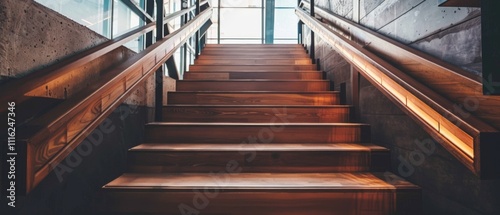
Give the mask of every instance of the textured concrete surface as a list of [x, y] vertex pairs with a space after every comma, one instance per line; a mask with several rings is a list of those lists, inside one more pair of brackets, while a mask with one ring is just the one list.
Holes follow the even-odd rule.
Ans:
[[[154, 80], [152, 76], [137, 88], [127, 100], [106, 119], [105, 123], [114, 127], [113, 132], [106, 132], [88, 154], [78, 154], [78, 148], [73, 152], [73, 156], [61, 164], [70, 167], [70, 171], [59, 174], [53, 171], [28, 196], [17, 195], [17, 206], [15, 214], [40, 215], [93, 214], [90, 206], [100, 187], [122, 173], [125, 168], [127, 150], [141, 142], [144, 134], [144, 124], [152, 121], [153, 112], [149, 107], [154, 107]], [[107, 39], [64, 17], [30, 0], [0, 0], [0, 74], [2, 78], [11, 77], [18, 78], [86, 49], [106, 41]], [[62, 78], [46, 85], [36, 91], [38, 96], [61, 98], [68, 98], [95, 81], [111, 67], [133, 55], [131, 51], [122, 47]], [[168, 89], [175, 89], [175, 83], [168, 82]], [[103, 132], [98, 127], [91, 135], [95, 132]], [[2, 213], [5, 205], [2, 199]]]
[[[1, 0], [0, 6], [0, 83], [8, 78], [19, 78], [36, 71], [48, 65], [54, 64], [63, 59], [99, 44], [108, 40], [108, 39], [65, 17], [43, 6], [32, 0]], [[83, 66], [60, 78], [32, 91], [29, 95], [53, 98], [65, 99], [70, 97], [95, 81], [108, 70], [131, 57], [135, 53], [124, 47], [121, 47], [88, 64]], [[143, 83], [124, 103], [153, 107], [154, 89], [154, 81], [149, 80]]]
[[[473, 215], [493, 215], [500, 214], [500, 180], [480, 180], [404, 113], [364, 78], [361, 78], [360, 89], [360, 104], [359, 108], [361, 121], [371, 124], [373, 142], [391, 149], [392, 171], [423, 188], [423, 206], [424, 214], [435, 215], [450, 214]], [[458, 8], [438, 8], [436, 1], [424, 0], [360, 0], [360, 11], [361, 23], [369, 27], [423, 51], [456, 65], [461, 66], [473, 73], [478, 74], [481, 69], [480, 11], [476, 9]], [[328, 74], [328, 78], [335, 84], [335, 90], [339, 89], [338, 83], [349, 83], [350, 77], [350, 66], [340, 55], [320, 39], [316, 38], [315, 56], [320, 59], [322, 70]], [[318, 6], [329, 8], [334, 1], [319, 0]], [[310, 47], [310, 31], [304, 30], [305, 44]], [[343, 11], [338, 8], [332, 12]], [[349, 85], [346, 90], [351, 91]]]
[[63, 16], [48, 9], [31, 0], [1, 0], [0, 6], [0, 76], [21, 77], [37, 69], [58, 61], [63, 58], [106, 41], [107, 39], [68, 19]]
[[469, 71], [474, 74], [481, 74], [482, 68], [480, 22], [480, 9], [474, 8], [452, 7], [438, 7], [437, 1], [426, 0], [318, 0], [316, 4], [317, 6], [331, 11], [349, 19], [351, 16], [353, 1], [360, 1], [360, 23], [365, 26], [399, 41], [451, 63], [461, 67]]

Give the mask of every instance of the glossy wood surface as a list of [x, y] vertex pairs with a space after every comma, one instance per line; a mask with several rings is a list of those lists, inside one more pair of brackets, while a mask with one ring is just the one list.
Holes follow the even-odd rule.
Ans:
[[327, 105], [340, 104], [338, 92], [273, 92], [271, 91], [265, 92], [192, 92], [169, 92], [167, 98], [169, 104], [196, 104], [219, 105]]
[[347, 144], [343, 143], [331, 144], [251, 144], [247, 145], [241, 144], [169, 144], [153, 143], [140, 145], [131, 149], [129, 153], [129, 172], [142, 173], [182, 173], [195, 172], [199, 173], [216, 172], [226, 167], [229, 160], [237, 162], [244, 172], [249, 173], [257, 172], [262, 173], [318, 173], [347, 172], [386, 171], [388, 166], [389, 159], [389, 150], [375, 145], [361, 144]]
[[[62, 161], [119, 105], [133, 92], [138, 85], [148, 77], [170, 57], [178, 47], [199, 29], [211, 16], [211, 10], [207, 10], [174, 33], [144, 50], [106, 72], [99, 80], [89, 85], [81, 91], [52, 108], [27, 124], [25, 130], [30, 131], [18, 137], [28, 143], [27, 157], [29, 165], [27, 174], [27, 192], [31, 191], [39, 183]], [[122, 45], [124, 38], [120, 37], [108, 43], [96, 51], [84, 56], [79, 55], [74, 61], [61, 63], [60, 67], [54, 73], [42, 74], [37, 73], [28, 77], [31, 78], [18, 90], [12, 90], [12, 95], [26, 91], [45, 83], [62, 74], [68, 73], [68, 69], [78, 66], [107, 52], [107, 50]], [[150, 29], [155, 24], [149, 24], [145, 27], [126, 35], [126, 38], [144, 33], [145, 29]]]
[[366, 143], [370, 141], [370, 129], [367, 124], [351, 123], [284, 123], [285, 119], [283, 118], [271, 123], [152, 123], [146, 125], [146, 142], [186, 143], [240, 143], [259, 136], [259, 141], [262, 143], [270, 142], [277, 143], [334, 143], [342, 142], [355, 143]]
[[[452, 86], [453, 93], [460, 94], [465, 98], [471, 99], [465, 91], [453, 87], [469, 83], [471, 79], [467, 78], [464, 74], [441, 62], [432, 60], [408, 49], [398, 49], [402, 53], [398, 53], [399, 56], [413, 56], [405, 60], [416, 60], [420, 63], [409, 63], [420, 68], [416, 70], [420, 73], [437, 74], [445, 74], [441, 77], [433, 76], [427, 81], [422, 82], [399, 65], [405, 59], [401, 59], [396, 62], [388, 61], [380, 54], [345, 37], [325, 24], [310, 16], [301, 9], [297, 9], [296, 13], [302, 21], [316, 32], [319, 37], [326, 41], [348, 61], [359, 70], [362, 75], [421, 126], [425, 130], [468, 168], [481, 178], [495, 178], [500, 177], [500, 167], [492, 162], [492, 158], [496, 156], [494, 152], [500, 150], [500, 146], [496, 140], [500, 138], [500, 132], [495, 128], [479, 118], [471, 114], [465, 114], [453, 101], [453, 96], [444, 94], [435, 88], [431, 80], [447, 82], [447, 85]], [[384, 47], [384, 49], [393, 50], [394, 46]], [[439, 69], [441, 71], [428, 70], [430, 67]], [[494, 106], [482, 106], [488, 109]], [[378, 40], [385, 40], [379, 36]], [[462, 81], [454, 82], [458, 78]], [[498, 100], [495, 98], [488, 98], [492, 100]]]
[[164, 121], [175, 122], [264, 122], [270, 122], [275, 121], [277, 117], [282, 117], [286, 118], [288, 122], [350, 122], [352, 119], [352, 106], [346, 106], [334, 105], [328, 106], [312, 106], [300, 105], [290, 106], [248, 105], [230, 106], [232, 105], [169, 105], [164, 108]]
[[315, 71], [295, 72], [263, 72], [259, 73], [253, 72], [209, 72], [203, 71], [205, 72], [189, 72], [184, 74], [184, 80], [205, 80], [209, 79], [220, 80], [227, 80], [232, 79], [230, 80], [249, 79], [269, 79], [292, 80], [318, 80], [322, 79], [323, 74], [319, 72]]
[[305, 71], [315, 70], [317, 66], [315, 65], [254, 65], [245, 65], [241, 66], [235, 65], [194, 65], [189, 67], [189, 71], [209, 71], [226, 72], [249, 71], [298, 71], [307, 70]]
[[[164, 121], [146, 124], [145, 142], [129, 150], [127, 172], [103, 187], [99, 203], [101, 212], [119, 214], [183, 214], [179, 210], [180, 205], [190, 205], [199, 189], [203, 196], [214, 190], [218, 194], [208, 198], [211, 204], [199, 211], [204, 214], [293, 214], [297, 215], [314, 214], [372, 214], [420, 214], [420, 192], [419, 188], [389, 173], [369, 173], [373, 171], [387, 171], [390, 167], [390, 155], [388, 149], [370, 143], [370, 128], [367, 124], [353, 123], [352, 106], [340, 105], [338, 92], [329, 92], [329, 83], [317, 79], [304, 81], [297, 70], [282, 69], [277, 72], [271, 72], [276, 66], [260, 66], [256, 72], [245, 72], [250, 66], [220, 61], [210, 64], [211, 59], [201, 63], [207, 65], [187, 74], [197, 74], [196, 80], [177, 81], [177, 91], [168, 93], [168, 105], [163, 108]], [[225, 54], [253, 59], [246, 50], [255, 53], [280, 54], [282, 49], [295, 49], [306, 52], [298, 45], [256, 45], [208, 45], [202, 56], [210, 55], [207, 49], [217, 50], [232, 49]], [[323, 88], [300, 87], [304, 83], [323, 84]], [[219, 66], [228, 66], [233, 72], [219, 72]], [[254, 80], [241, 80], [249, 75]]]
[[263, 79], [251, 80], [246, 79], [244, 80], [188, 80], [178, 81], [176, 85], [176, 90], [181, 91], [235, 91], [233, 92], [242, 91], [298, 91], [307, 92], [328, 91], [330, 88], [330, 84], [328, 81], [320, 80], [267, 80]]

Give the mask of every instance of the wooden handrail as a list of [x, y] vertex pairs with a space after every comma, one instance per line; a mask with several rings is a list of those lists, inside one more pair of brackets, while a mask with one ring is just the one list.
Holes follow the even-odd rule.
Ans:
[[[305, 12], [297, 6], [296, 13], [301, 21], [359, 70], [361, 74], [428, 132], [434, 138], [471, 170], [482, 178], [497, 178], [500, 174], [500, 169], [495, 162], [496, 151], [499, 147], [498, 140], [500, 136], [499, 131], [472, 115], [464, 117], [455, 109], [452, 102], [446, 99], [394, 66], [371, 51], [338, 32], [342, 30], [332, 30], [333, 27], [322, 23]], [[422, 62], [430, 66], [448, 67], [435, 61], [431, 63]], [[321, 16], [320, 10], [315, 10], [316, 14]], [[429, 59], [420, 58], [424, 61]], [[362, 27], [355, 26], [362, 30]]]
[[[367, 49], [385, 56], [396, 57], [395, 61], [411, 60], [430, 71], [437, 71], [449, 73], [461, 78], [463, 82], [473, 85], [481, 85], [480, 77], [468, 72], [461, 68], [434, 57], [428, 54], [403, 44], [393, 39], [371, 30], [345, 18], [327, 11], [319, 7], [315, 7], [315, 14], [330, 22], [335, 26], [340, 26], [337, 29], [343, 32], [347, 32], [350, 39], [362, 45]], [[310, 3], [306, 1], [302, 1], [303, 7], [308, 8], [310, 7]]]
[[[77, 54], [66, 59], [58, 63], [32, 73], [22, 78], [10, 81], [0, 87], [0, 92], [10, 92], [0, 94], [0, 101], [13, 101], [17, 103], [22, 103], [26, 97], [25, 95], [31, 91], [52, 81], [82, 66], [87, 64], [96, 59], [110, 52], [143, 34], [153, 30], [155, 27], [155, 23], [150, 23], [146, 25], [135, 29], [125, 34]], [[0, 108], [0, 112], [4, 112], [6, 108], [5, 106]]]
[[204, 11], [179, 29], [149, 47], [108, 72], [98, 81], [64, 102], [39, 118], [29, 123], [25, 130], [30, 132], [22, 135], [22, 140], [26, 145], [27, 158], [26, 189], [28, 193], [44, 178], [64, 159], [119, 105], [132, 93], [139, 84], [152, 74], [167, 61], [179, 47], [183, 45], [211, 16], [213, 10], [209, 9]]

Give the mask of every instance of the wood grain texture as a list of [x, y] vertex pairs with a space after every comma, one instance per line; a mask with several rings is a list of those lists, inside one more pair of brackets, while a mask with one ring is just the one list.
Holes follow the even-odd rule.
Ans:
[[[124, 44], [140, 35], [141, 35], [154, 29], [154, 23], [151, 23], [131, 31], [116, 38], [65, 59], [58, 63], [26, 76], [22, 78], [5, 84], [0, 87], [0, 92], [10, 92], [0, 94], [0, 101], [15, 101], [19, 104], [23, 102], [24, 95], [29, 92], [52, 81], [64, 76], [100, 57], [114, 50]], [[4, 111], [7, 107], [0, 107], [0, 112]]]
[[275, 59], [271, 58], [263, 59], [231, 59], [219, 58], [217, 59], [199, 59], [195, 60], [195, 64], [198, 65], [310, 65], [312, 64], [312, 60], [307, 58]]
[[210, 71], [225, 72], [248, 71], [297, 71], [306, 70], [308, 71], [312, 70], [316, 70], [317, 65], [257, 65], [253, 66], [247, 65], [242, 66], [230, 65], [193, 65], [189, 67], [189, 71]]
[[221, 55], [223, 54], [217, 55], [199, 55], [197, 59], [202, 60], [214, 60], [223, 58], [224, 59], [244, 60], [251, 59], [255, 60], [272, 59], [294, 59], [292, 58], [306, 59], [310, 56], [304, 53], [300, 54], [284, 54], [282, 55], [278, 54], [274, 54], [271, 52], [267, 52], [265, 53], [249, 55]]
[[184, 74], [184, 80], [206, 80], [210, 79], [221, 80], [227, 80], [232, 79], [230, 80], [241, 79], [270, 79], [293, 80], [318, 80], [322, 79], [323, 74], [321, 72], [314, 71], [310, 72], [263, 72], [259, 73], [253, 72], [188, 72]]
[[[101, 203], [110, 211], [125, 212], [159, 213], [178, 214], [180, 204], [192, 205], [193, 198], [196, 194], [193, 189], [202, 192], [218, 191], [216, 198], [210, 198], [208, 207], [203, 208], [204, 214], [295, 214], [344, 215], [371, 214], [375, 215], [396, 214], [398, 204], [409, 203], [409, 207], [405, 209], [406, 214], [420, 214], [420, 209], [412, 205], [419, 202], [420, 194], [416, 187], [403, 181], [389, 184], [373, 174], [364, 173], [296, 174], [277, 173], [273, 174], [245, 174], [222, 174], [214, 176], [196, 174], [168, 175], [159, 174], [147, 178], [138, 174], [130, 174], [124, 175], [104, 188], [104, 198], [109, 200]], [[122, 189], [121, 185], [128, 186], [129, 182], [136, 185], [134, 190]], [[411, 196], [399, 194], [408, 192], [416, 194]], [[213, 182], [204, 183], [209, 180]]]
[[168, 104], [199, 104], [222, 105], [298, 105], [330, 105], [339, 104], [339, 97], [338, 92], [259, 92], [168, 92]]
[[[473, 115], [464, 115], [462, 110], [454, 103], [441, 95], [435, 90], [418, 81], [400, 69], [401, 67], [386, 60], [360, 45], [338, 33], [301, 10], [296, 10], [296, 13], [303, 22], [342, 55], [349, 62], [354, 66], [378, 89], [420, 125], [434, 138], [439, 142], [469, 169], [481, 178], [500, 177], [500, 169], [498, 165], [481, 162], [481, 156], [490, 157], [489, 152], [481, 152], [482, 145], [487, 148], [499, 148], [497, 143], [488, 138], [479, 140], [481, 133], [496, 135], [500, 139], [500, 132], [496, 129]], [[437, 68], [446, 69], [446, 65], [433, 61], [427, 61], [426, 65]], [[453, 79], [439, 78], [449, 85], [455, 85]], [[448, 75], [465, 78], [463, 83], [467, 83], [466, 77], [458, 73], [448, 73]], [[411, 60], [425, 59], [416, 55]], [[480, 170], [483, 165], [486, 171]], [[407, 54], [412, 52], [406, 49]], [[436, 119], [436, 113], [440, 116]], [[439, 79], [435, 77], [431, 79]]]
[[[196, 75], [196, 80], [177, 81], [176, 92], [168, 93], [168, 105], [164, 107], [164, 122], [146, 124], [146, 139], [144, 143], [129, 150], [128, 169], [126, 173], [104, 186], [97, 206], [102, 214], [182, 214], [179, 208], [200, 203], [200, 198], [207, 198], [207, 203], [199, 212], [205, 214], [266, 214], [301, 214], [354, 214], [421, 214], [420, 202], [421, 196], [419, 188], [389, 173], [366, 173], [370, 171], [387, 171], [390, 166], [390, 155], [387, 149], [370, 143], [370, 128], [368, 124], [352, 123], [352, 106], [338, 105], [339, 97], [338, 92], [327, 92], [329, 85], [313, 89], [296, 84], [327, 83], [319, 81], [302, 80], [296, 74], [312, 73], [292, 71], [269, 72], [270, 65], [255, 72], [245, 72], [247, 65], [233, 65], [234, 72], [224, 72], [208, 70], [187, 73]], [[257, 52], [270, 48], [264, 45], [231, 45], [229, 49]], [[226, 46], [208, 45], [215, 50]], [[232, 63], [220, 60], [221, 67]], [[254, 77], [256, 80], [240, 80], [244, 77]], [[281, 76], [288, 76], [291, 80], [280, 80]]]
[[[267, 52], [265, 50], [263, 51], [259, 49], [238, 49], [230, 50], [224, 49], [214, 50], [206, 49], [202, 51], [202, 54], [207, 55], [241, 55], [239, 56], [248, 55], [256, 55]], [[304, 54], [304, 50], [298, 50], [300, 49], [295, 50], [285, 49], [274, 49], [268, 51], [272, 51], [273, 55], [282, 55], [280, 54], [287, 55], [302, 55]]]
[[[130, 150], [128, 159], [129, 167], [128, 171], [138, 173], [181, 173], [196, 172], [201, 173], [216, 172], [227, 167], [228, 161], [234, 161], [240, 164], [242, 172], [249, 173], [259, 172], [288, 173], [320, 173], [343, 172], [360, 172], [375, 169], [380, 170], [389, 167], [384, 163], [371, 160], [372, 158], [389, 160], [389, 154], [387, 149], [372, 145], [346, 144], [339, 143], [335, 144], [253, 144], [246, 145], [242, 144], [143, 144]], [[381, 156], [372, 156], [372, 151], [377, 151]]]
[[[30, 131], [28, 135], [20, 137], [33, 146], [28, 158], [33, 165], [28, 177], [33, 179], [27, 187], [31, 189], [41, 182], [54, 168], [58, 164], [68, 156], [87, 136], [93, 130], [119, 105], [132, 93], [135, 88], [165, 62], [181, 44], [179, 42], [185, 41], [211, 17], [211, 11], [206, 11], [174, 33], [169, 36], [170, 39], [165, 39], [154, 44], [144, 51], [135, 55], [126, 61], [109, 70], [97, 81], [88, 86], [83, 90], [30, 122], [26, 126]], [[63, 62], [62, 70], [49, 75], [35, 76], [30, 76], [36, 80], [25, 85], [25, 90], [42, 83], [49, 77], [56, 77], [64, 73], [63, 69], [68, 69], [68, 65]], [[91, 56], [82, 57], [91, 59], [100, 54], [92, 53]], [[85, 62], [78, 58], [77, 62], [69, 65], [74, 65]], [[149, 24], [147, 30], [154, 24]], [[120, 41], [113, 42], [121, 44]], [[105, 50], [98, 50], [99, 53]]]
[[170, 122], [269, 122], [276, 121], [280, 117], [284, 117], [290, 122], [351, 122], [352, 106], [275, 106], [253, 105], [225, 106], [201, 105], [170, 105], [163, 108], [163, 120]]
[[257, 138], [260, 143], [337, 143], [341, 142], [348, 143], [365, 143], [370, 142], [370, 129], [367, 124], [349, 123], [283, 123], [287, 120], [283, 118], [274, 123], [152, 123], [146, 125], [146, 142], [185, 143], [239, 143]]
[[186, 80], [177, 82], [177, 91], [231, 91], [235, 92], [240, 91], [295, 91], [307, 92], [328, 91], [330, 87], [330, 83], [328, 81], [318, 80], [264, 80], [260, 79], [258, 80]]

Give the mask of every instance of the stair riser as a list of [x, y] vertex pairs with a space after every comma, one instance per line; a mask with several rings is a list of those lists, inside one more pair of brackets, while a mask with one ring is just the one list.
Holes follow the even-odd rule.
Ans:
[[370, 133], [369, 126], [365, 125], [347, 125], [325, 126], [291, 125], [287, 125], [283, 128], [279, 123], [287, 119], [276, 119], [277, 123], [268, 125], [241, 125], [237, 126], [231, 125], [183, 125], [179, 124], [171, 125], [146, 125], [146, 142], [153, 143], [240, 143], [252, 141], [253, 138], [258, 143], [366, 143], [370, 141]]
[[[206, 190], [167, 192], [156, 191], [156, 192], [138, 190], [134, 191], [126, 191], [104, 192], [101, 197], [108, 200], [102, 203], [102, 212], [112, 211], [116, 213], [139, 214], [190, 214], [180, 212], [179, 207], [189, 208], [202, 214], [211, 215], [219, 214], [232, 215], [305, 215], [357, 215], [361, 214], [378, 215], [396, 214], [403, 215], [421, 215], [421, 209], [417, 206], [421, 200], [421, 194], [417, 192], [407, 193], [403, 191], [396, 192], [392, 190], [355, 190], [315, 191], [273, 191], [231, 192], [220, 189], [206, 189]], [[223, 176], [214, 176], [214, 180], [224, 180]], [[408, 205], [407, 208], [402, 209], [393, 205]]]
[[184, 80], [207, 80], [211, 79], [220, 80], [245, 79], [279, 79], [294, 80], [292, 79], [299, 80], [318, 80], [322, 79], [322, 73], [318, 72], [273, 72], [262, 72], [258, 73], [252, 72], [227, 72], [223, 73], [213, 72], [189, 72], [184, 74]]
[[254, 49], [213, 49], [210, 50], [206, 49], [202, 51], [203, 56], [204, 55], [210, 55], [214, 54], [219, 55], [219, 54], [228, 55], [234, 55], [245, 56], [257, 54], [271, 54], [275, 55], [306, 54], [305, 50], [295, 49], [270, 49], [266, 50]]
[[287, 59], [302, 58], [306, 58], [310, 57], [308, 54], [304, 53], [275, 53], [271, 52], [259, 53], [254, 52], [244, 53], [229, 53], [221, 51], [222, 52], [213, 52], [209, 54], [205, 54], [201, 55], [200, 59]]
[[229, 50], [227, 49], [234, 50], [249, 50], [247, 49], [256, 50], [276, 50], [280, 49], [291, 50], [300, 50], [305, 51], [304, 47], [300, 45], [291, 45], [293, 46], [287, 45], [273, 45], [269, 46], [268, 44], [264, 45], [257, 45], [250, 47], [242, 45], [234, 44], [232, 45], [219, 45], [221, 46], [213, 45], [208, 45], [202, 50]]
[[285, 55], [278, 55], [270, 53], [264, 53], [266, 54], [256, 55], [258, 54], [250, 55], [246, 55], [240, 56], [242, 55], [223, 55], [225, 56], [217, 55], [201, 55], [196, 59], [201, 60], [216, 60], [221, 59], [221, 58], [226, 60], [230, 59], [241, 60], [245, 60], [249, 59], [256, 60], [279, 59], [310, 59], [310, 56], [307, 54], [301, 54], [289, 55], [291, 54]]
[[207, 60], [197, 59], [199, 60], [195, 60], [195, 65], [309, 65], [313, 62], [309, 59], [257, 59], [259, 60], [253, 59], [233, 59], [227, 60], [229, 59], [219, 60]]
[[304, 46], [300, 44], [254, 44], [250, 45], [244, 44], [208, 44], [207, 43], [206, 48], [300, 48], [304, 49]]
[[321, 94], [277, 94], [267, 93], [241, 94], [219, 93], [180, 93], [170, 92], [167, 97], [168, 101], [168, 104], [190, 104], [235, 105], [334, 105], [340, 103], [339, 96], [338, 94], [327, 94], [329, 93]]
[[309, 71], [318, 69], [316, 65], [266, 65], [268, 66], [261, 65], [257, 65], [253, 66], [249, 65], [235, 66], [222, 66], [216, 65], [212, 66], [202, 65], [194, 65], [189, 67], [189, 71], [209, 71], [222, 72], [245, 71], [279, 71], [283, 72], [298, 71], [305, 70]]
[[285, 116], [289, 122], [336, 122], [340, 123], [345, 122], [349, 122], [351, 118], [351, 107], [313, 108], [278, 107], [170, 107], [163, 107], [163, 120], [170, 122], [255, 122], [266, 123], [271, 122], [276, 119], [277, 116]]
[[176, 85], [176, 90], [179, 91], [233, 91], [237, 92], [246, 91], [297, 91], [307, 92], [324, 91], [328, 91], [330, 87], [330, 83], [326, 81], [178, 81]]
[[[249, 173], [263, 173], [267, 172], [280, 173], [320, 173], [343, 172], [356, 172], [369, 171], [373, 169], [382, 170], [387, 170], [388, 167], [387, 162], [380, 162], [380, 160], [389, 160], [389, 152], [373, 152], [377, 155], [372, 155], [371, 151], [294, 151], [237, 151], [205, 152], [201, 151], [187, 152], [148, 152], [134, 151], [129, 153], [129, 168], [128, 172], [143, 173], [201, 173], [218, 172], [225, 169], [229, 162], [237, 162], [241, 168], [242, 172]], [[377, 158], [374, 160], [371, 159], [372, 156]]]

